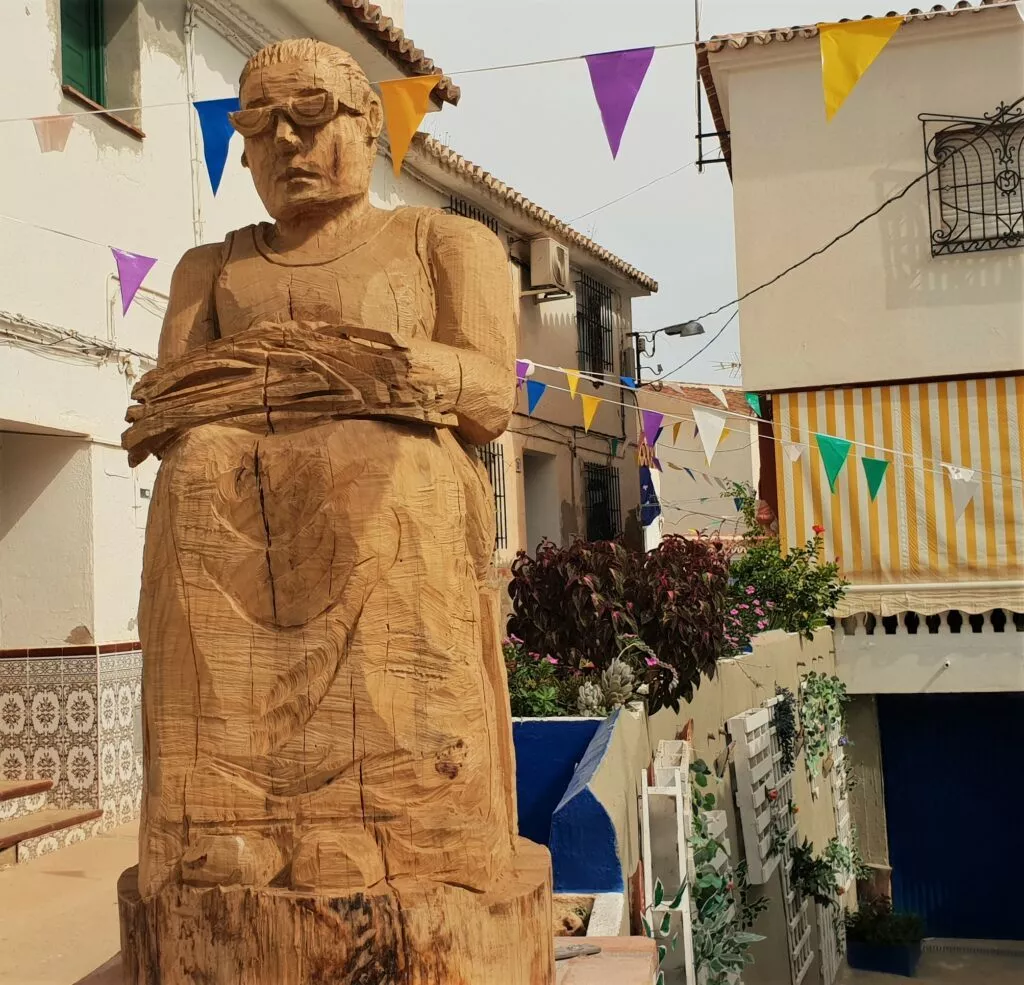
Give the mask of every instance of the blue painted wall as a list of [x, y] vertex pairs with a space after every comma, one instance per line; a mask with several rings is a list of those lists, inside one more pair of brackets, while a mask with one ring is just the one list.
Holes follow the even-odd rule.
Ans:
[[512, 722], [515, 753], [519, 828], [522, 836], [540, 844], [549, 845], [552, 817], [573, 778], [574, 769], [583, 759], [589, 745], [601, 724], [599, 720], [570, 720], [554, 718]]
[[614, 825], [605, 808], [588, 787], [605, 758], [620, 712], [616, 712], [600, 724], [552, 817], [550, 842], [555, 892], [588, 893], [620, 892], [624, 890], [622, 871]]

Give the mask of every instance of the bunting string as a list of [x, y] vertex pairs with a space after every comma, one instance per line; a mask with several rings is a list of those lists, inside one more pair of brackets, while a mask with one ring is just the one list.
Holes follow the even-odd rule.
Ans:
[[[948, 477], [950, 468], [970, 471], [972, 479], [983, 477], [996, 481], [1024, 486], [1024, 478], [1019, 479], [1013, 476], [979, 469], [965, 469], [965, 467], [861, 441], [849, 441], [849, 446], [883, 453], [911, 461], [902, 467], [913, 468]], [[739, 418], [749, 425], [755, 419], [734, 412], [709, 408], [673, 394], [669, 399], [725, 417]], [[629, 404], [600, 397], [588, 397], [598, 403], [589, 405], [592, 409], [590, 421], [601, 404], [616, 407], [622, 407], [635, 413], [637, 409], [636, 404]], [[761, 435], [781, 445], [799, 445], [805, 450], [811, 449], [820, 450], [813, 445], [776, 435]], [[680, 414], [664, 413], [665, 422], [696, 423], [695, 417]], [[827, 440], [845, 442], [846, 439], [822, 432], [808, 431], [808, 438], [816, 441], [819, 437]], [[569, 389], [549, 382], [545, 390], [569, 393]], [[789, 427], [778, 422], [772, 422], [773, 429], [777, 428], [792, 431]], [[929, 463], [934, 463], [935, 468], [929, 467]], [[589, 399], [581, 395], [581, 399]]]

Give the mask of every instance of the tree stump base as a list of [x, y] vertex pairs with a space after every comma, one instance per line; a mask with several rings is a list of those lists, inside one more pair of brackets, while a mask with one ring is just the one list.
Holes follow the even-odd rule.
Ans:
[[118, 883], [124, 985], [553, 985], [555, 974], [551, 925], [552, 897], [550, 857], [544, 848], [520, 838], [512, 871], [487, 894], [447, 885], [424, 885], [414, 880], [394, 880], [384, 891], [342, 897], [304, 894], [281, 888], [218, 887], [204, 888], [173, 884], [152, 897], [141, 898], [137, 885], [137, 866], [124, 871]]

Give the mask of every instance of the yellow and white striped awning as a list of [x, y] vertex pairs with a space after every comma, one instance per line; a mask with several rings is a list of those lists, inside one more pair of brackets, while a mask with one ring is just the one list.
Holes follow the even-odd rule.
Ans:
[[[869, 606], [863, 592], [849, 595], [838, 614], [856, 611], [940, 611], [948, 607], [979, 611], [999, 606], [1020, 610], [1024, 599], [1022, 564], [1024, 557], [1024, 434], [1024, 376], [777, 394], [774, 399], [776, 437], [804, 446], [802, 455], [794, 462], [780, 447], [776, 456], [779, 488], [780, 530], [784, 548], [807, 541], [815, 524], [825, 527], [825, 558], [839, 558], [842, 572], [854, 585], [879, 587]], [[848, 439], [855, 444], [832, 494], [814, 436], [816, 432]], [[943, 463], [974, 469], [981, 486], [958, 522], [955, 517], [950, 480]], [[876, 500], [872, 503], [860, 457], [884, 458], [891, 462]]]

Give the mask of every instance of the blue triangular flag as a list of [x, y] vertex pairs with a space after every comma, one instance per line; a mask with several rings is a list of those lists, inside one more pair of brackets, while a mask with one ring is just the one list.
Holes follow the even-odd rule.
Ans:
[[526, 384], [528, 403], [528, 413], [532, 414], [547, 389], [547, 384], [543, 382], [532, 380], [526, 380]]
[[624, 386], [630, 389], [636, 389], [637, 385], [635, 379], [631, 377], [627, 376], [620, 376], [620, 380]]
[[228, 118], [228, 113], [238, 110], [240, 105], [237, 97], [195, 101], [194, 105], [198, 116], [202, 135], [204, 157], [214, 196], [217, 193], [226, 162], [230, 140], [234, 131]]
[[743, 508], [743, 500], [740, 498], [734, 498], [734, 504], [737, 512], [742, 512]]

